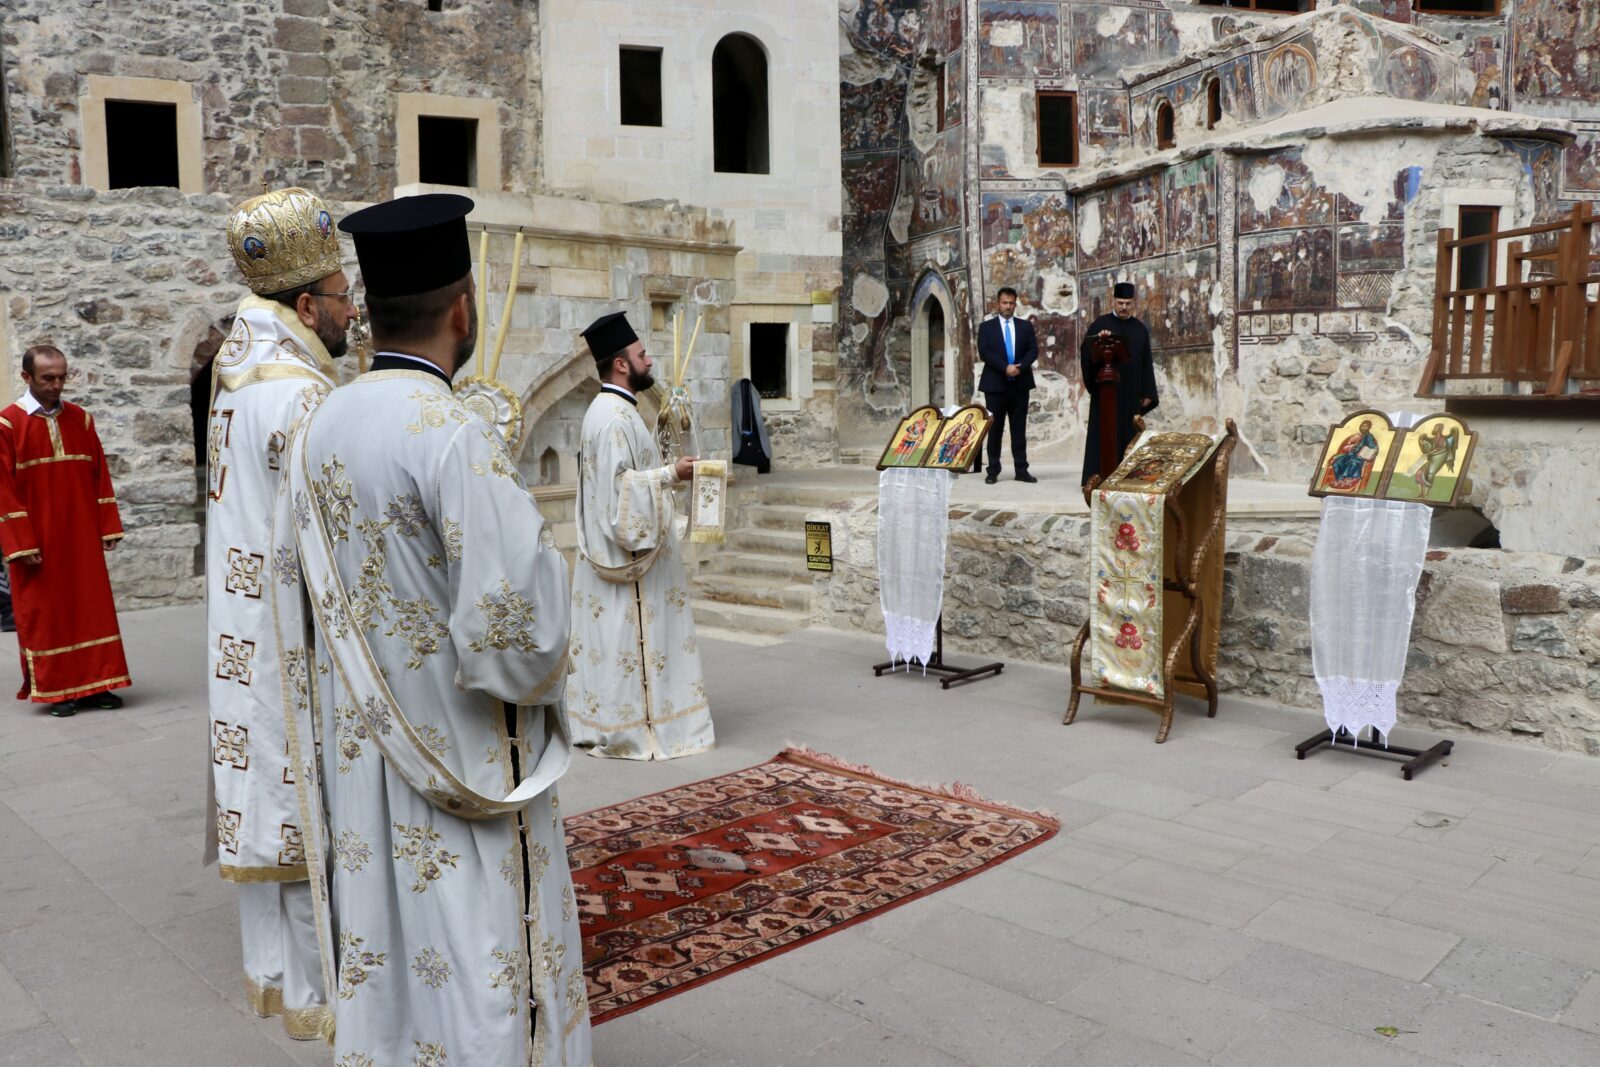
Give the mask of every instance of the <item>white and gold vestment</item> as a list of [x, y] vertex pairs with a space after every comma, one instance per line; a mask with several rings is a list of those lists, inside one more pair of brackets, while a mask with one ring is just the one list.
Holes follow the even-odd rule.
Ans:
[[645, 760], [685, 756], [713, 748], [714, 739], [684, 567], [673, 526], [675, 470], [664, 463], [657, 444], [628, 396], [606, 388], [592, 401], [582, 425], [577, 519], [579, 555], [573, 583], [572, 646], [574, 673], [567, 701], [575, 741], [594, 755]]
[[[438, 375], [386, 368], [363, 375], [325, 402], [294, 443], [278, 521], [293, 526], [317, 627], [316, 712], [322, 754], [320, 790], [307, 784], [307, 803], [323, 803], [327, 820], [308, 841], [332, 877], [319, 884], [323, 947], [336, 1024], [335, 1063], [364, 1065], [461, 1064], [589, 1067], [590, 1046], [582, 951], [554, 781], [568, 766], [570, 749], [560, 703], [567, 673], [569, 583], [565, 563], [496, 432], [465, 409]], [[314, 763], [310, 744], [297, 740], [297, 770]]]
[[206, 547], [211, 812], [207, 859], [216, 858], [222, 878], [240, 885], [241, 930], [247, 994], [259, 1015], [282, 1014], [289, 1035], [303, 1039], [321, 1036], [327, 1015], [314, 934], [302, 824], [287, 747], [282, 670], [285, 658], [276, 635], [268, 590], [276, 574], [298, 581], [290, 550], [272, 543], [271, 519], [291, 435], [305, 415], [316, 408], [335, 386], [333, 365], [322, 342], [283, 304], [253, 296], [241, 301], [231, 333], [216, 357], [208, 433]]

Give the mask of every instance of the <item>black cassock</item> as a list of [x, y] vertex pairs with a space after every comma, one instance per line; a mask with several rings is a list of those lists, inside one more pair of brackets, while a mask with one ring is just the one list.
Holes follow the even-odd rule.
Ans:
[[1106, 314], [1095, 320], [1086, 330], [1080, 349], [1080, 365], [1084, 384], [1091, 397], [1081, 485], [1100, 472], [1100, 420], [1103, 416], [1100, 408], [1099, 391], [1094, 380], [1098, 369], [1091, 356], [1093, 341], [1102, 330], [1110, 330], [1125, 342], [1130, 357], [1126, 362], [1115, 365], [1118, 372], [1116, 415], [1119, 462], [1136, 433], [1133, 418], [1154, 409], [1159, 403], [1148, 329], [1136, 316], [1121, 320], [1113, 314]]

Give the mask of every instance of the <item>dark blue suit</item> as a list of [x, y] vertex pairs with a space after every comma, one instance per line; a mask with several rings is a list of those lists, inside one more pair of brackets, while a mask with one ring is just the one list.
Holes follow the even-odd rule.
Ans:
[[1015, 474], [1020, 476], [1028, 472], [1025, 426], [1029, 395], [1035, 384], [1032, 367], [1039, 355], [1035, 331], [1028, 321], [1012, 316], [1015, 366], [1022, 368], [1016, 377], [1008, 376], [1005, 371], [1009, 363], [1000, 319], [996, 316], [981, 323], [978, 332], [978, 353], [984, 365], [979, 388], [985, 395], [986, 405], [993, 418], [988, 439], [988, 474], [998, 475], [1000, 468], [1000, 453], [1005, 424], [1009, 420], [1012, 440], [1011, 449]]

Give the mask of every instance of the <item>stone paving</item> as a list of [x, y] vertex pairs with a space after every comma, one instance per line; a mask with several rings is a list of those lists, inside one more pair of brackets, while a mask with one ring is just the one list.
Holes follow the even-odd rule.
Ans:
[[[1064, 832], [1018, 860], [794, 951], [596, 1029], [599, 1067], [1126, 1065], [1600, 1064], [1600, 759], [1463, 740], [1450, 763], [1405, 783], [1392, 764], [1339, 751], [1295, 761], [1292, 744], [1321, 726], [1313, 714], [1227, 700], [1212, 722], [1186, 704], [1166, 745], [1153, 745], [1155, 717], [1140, 709], [1087, 707], [1073, 727], [1060, 727], [1065, 672], [1024, 666], [947, 693], [923, 677], [870, 675], [882, 647], [866, 636], [808, 629], [769, 645], [703, 640], [720, 748], [700, 757], [658, 765], [580, 759], [561, 787], [568, 810], [585, 809], [765, 761], [791, 740], [912, 780], [968, 782], [991, 798], [1059, 812]], [[287, 1041], [276, 1021], [255, 1019], [243, 1001], [234, 892], [200, 866], [205, 770], [203, 613], [191, 606], [123, 615], [135, 680], [126, 709], [57, 720], [16, 703], [0, 720], [0, 1066], [63, 1067], [331, 1064], [326, 1047]], [[0, 663], [15, 664], [15, 641], [0, 639]]]

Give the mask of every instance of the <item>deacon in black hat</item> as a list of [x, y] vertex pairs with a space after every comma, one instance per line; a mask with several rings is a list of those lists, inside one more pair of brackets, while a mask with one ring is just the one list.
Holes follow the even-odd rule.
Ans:
[[1116, 336], [1125, 343], [1130, 358], [1117, 366], [1118, 378], [1114, 416], [1117, 423], [1118, 463], [1137, 432], [1133, 420], [1157, 407], [1159, 402], [1148, 328], [1133, 313], [1136, 289], [1132, 282], [1117, 282], [1112, 291], [1112, 312], [1098, 317], [1087, 327], [1080, 348], [1080, 366], [1085, 387], [1091, 397], [1081, 484], [1086, 484], [1093, 475], [1100, 473], [1100, 420], [1105, 417], [1094, 381], [1098, 369], [1092, 357], [1093, 342], [1098, 338]]
[[579, 560], [573, 574], [572, 646], [576, 650], [566, 692], [571, 742], [598, 757], [652, 760], [691, 755], [714, 746], [714, 729], [706, 697], [693, 616], [685, 598], [689, 586], [674, 524], [674, 487], [691, 481], [696, 456], [667, 461], [637, 408], [637, 393], [652, 386], [652, 358], [621, 311], [598, 318], [581, 333], [595, 360], [602, 387], [585, 414], [580, 434], [575, 527]]
[[[301, 670], [337, 713], [340, 771], [320, 777], [321, 797], [342, 850], [349, 841], [373, 842], [375, 863], [311, 865], [329, 891], [317, 894], [317, 930], [343, 929], [347, 954], [378, 943], [391, 961], [424, 961], [431, 991], [330, 998], [334, 1061], [391, 1064], [444, 1061], [444, 1053], [422, 1055], [420, 1038], [448, 1040], [452, 1064], [593, 1063], [587, 1008], [581, 1000], [543, 993], [583, 987], [583, 947], [576, 915], [527, 903], [574, 899], [553, 792], [571, 757], [560, 703], [572, 656], [569, 566], [499, 434], [451, 393], [450, 376], [473, 352], [474, 297], [465, 217], [474, 205], [465, 197], [429, 194], [380, 204], [345, 218], [342, 228], [353, 236], [367, 290], [366, 303], [379, 353], [372, 371], [335, 390], [302, 420], [286, 458], [274, 528], [295, 546], [315, 611], [317, 669]], [[469, 962], [502, 945], [504, 958], [525, 943], [544, 947], [539, 967], [509, 966], [490, 983], [468, 979]], [[298, 760], [314, 759], [310, 722], [289, 736]], [[390, 839], [402, 841], [412, 863], [388, 862]], [[278, 598], [282, 612], [296, 612], [299, 598]], [[298, 620], [285, 616], [285, 633], [298, 634]], [[515, 784], [517, 804], [500, 801]]]
[[428, 369], [449, 381], [474, 351], [478, 329], [466, 218], [475, 205], [470, 198], [452, 194], [423, 194], [374, 205], [344, 218], [338, 226], [353, 237], [365, 289], [367, 314], [376, 355], [371, 370]]

